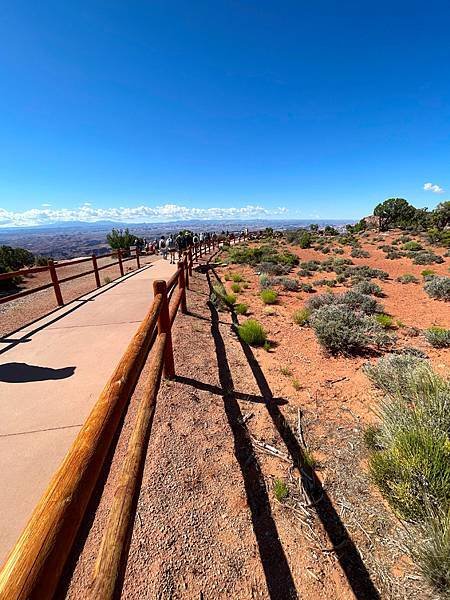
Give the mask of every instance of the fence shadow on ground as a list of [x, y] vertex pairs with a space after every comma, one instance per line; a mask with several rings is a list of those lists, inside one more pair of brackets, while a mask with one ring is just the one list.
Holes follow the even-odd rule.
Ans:
[[214, 341], [218, 367], [221, 395], [223, 395], [224, 409], [228, 423], [233, 435], [234, 447], [234, 453], [241, 469], [247, 500], [250, 510], [252, 523], [266, 580], [268, 590], [271, 600], [297, 600], [298, 596], [288, 562], [279, 538], [277, 528], [271, 512], [271, 508], [263, 475], [257, 457], [254, 452], [253, 445], [236, 397], [231, 371], [228, 363], [225, 344], [219, 329], [219, 320], [217, 310], [210, 302], [208, 304], [211, 315], [211, 333]]
[[[243, 352], [252, 372], [261, 394], [264, 399], [268, 413], [274, 425], [285, 445], [293, 463], [298, 469], [301, 474], [305, 491], [309, 492], [309, 500], [313, 505], [333, 547], [342, 569], [355, 596], [359, 600], [379, 600], [380, 596], [361, 557], [355, 544], [351, 538], [326, 491], [323, 487], [313, 468], [308, 465], [302, 448], [295, 434], [274, 400], [273, 394], [262, 370], [252, 351], [251, 347], [238, 338]], [[234, 328], [238, 326], [238, 317], [233, 311], [231, 315]], [[209, 288], [213, 289], [209, 271], [207, 276]], [[212, 267], [211, 270], [217, 281], [222, 281]], [[213, 319], [213, 309], [210, 310]]]

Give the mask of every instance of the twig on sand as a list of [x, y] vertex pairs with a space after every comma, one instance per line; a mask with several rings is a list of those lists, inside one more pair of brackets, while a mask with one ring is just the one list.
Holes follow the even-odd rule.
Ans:
[[254, 445], [261, 450], [273, 456], [277, 457], [286, 462], [292, 464], [291, 458], [273, 446], [255, 438], [251, 435], [251, 440]]

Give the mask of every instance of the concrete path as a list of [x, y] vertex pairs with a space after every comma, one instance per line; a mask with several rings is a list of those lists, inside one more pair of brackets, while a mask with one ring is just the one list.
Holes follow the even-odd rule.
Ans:
[[0, 565], [21, 532], [54, 472], [62, 460], [150, 306], [153, 295], [152, 282], [156, 279], [169, 279], [176, 267], [163, 260], [158, 260], [137, 271], [90, 293], [0, 341]]

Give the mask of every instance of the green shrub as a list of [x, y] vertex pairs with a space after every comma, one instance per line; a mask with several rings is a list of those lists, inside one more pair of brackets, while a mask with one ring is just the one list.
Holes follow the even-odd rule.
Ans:
[[293, 378], [291, 382], [293, 387], [296, 391], [300, 391], [298, 390], [302, 389], [302, 386], [299, 380], [295, 378]]
[[289, 492], [287, 484], [283, 481], [279, 479], [275, 479], [274, 482], [273, 486], [275, 498], [280, 502], [281, 502], [287, 498], [289, 494]]
[[266, 289], [261, 292], [260, 296], [264, 304], [275, 304], [277, 301], [278, 295], [276, 291], [271, 289]]
[[450, 330], [445, 328], [436, 326], [433, 326], [424, 331], [424, 335], [427, 341], [434, 347], [439, 348], [443, 348], [450, 347]]
[[248, 310], [248, 305], [244, 303], [238, 303], [240, 304], [236, 304], [234, 308], [235, 312], [240, 315], [244, 315], [247, 314]]
[[379, 323], [384, 329], [388, 329], [392, 327], [393, 327], [393, 318], [389, 315], [383, 313], [379, 314], [378, 314], [374, 317], [377, 323]]
[[404, 274], [404, 275], [397, 277], [396, 281], [397, 281], [403, 284], [416, 283], [418, 282], [418, 280], [414, 275], [410, 274]]
[[311, 315], [311, 310], [307, 308], [303, 308], [294, 312], [293, 317], [293, 322], [301, 326], [306, 325], [309, 321], [309, 319]]
[[372, 455], [370, 461], [370, 474], [383, 495], [402, 518], [409, 520], [419, 520], [423, 515], [425, 495], [435, 506], [447, 506], [450, 501], [450, 444], [447, 435], [425, 428], [416, 427], [411, 429], [399, 431], [390, 446]]
[[289, 376], [288, 377], [292, 376], [292, 370], [288, 367], [284, 366], [280, 368], [280, 372], [285, 376]]
[[435, 276], [425, 283], [424, 288], [427, 294], [432, 298], [446, 301], [450, 300], [450, 277], [444, 276]]
[[383, 328], [369, 317], [363, 314], [357, 313], [346, 306], [340, 305], [324, 305], [313, 313], [310, 320], [319, 342], [331, 353], [349, 355], [364, 352], [373, 347], [381, 347], [389, 344], [389, 337], [384, 333]]
[[423, 248], [420, 243], [417, 242], [413, 240], [412, 240], [403, 244], [402, 249], [408, 251], [414, 251], [414, 252], [422, 250]]
[[304, 249], [309, 248], [311, 247], [312, 235], [308, 232], [304, 231], [298, 239], [298, 244], [300, 248]]
[[249, 319], [238, 327], [238, 334], [241, 340], [248, 344], [252, 346], [263, 346], [267, 339], [267, 335], [262, 325], [257, 321], [253, 319]]
[[233, 294], [227, 292], [223, 284], [216, 284], [213, 288], [211, 295], [211, 300], [216, 307], [220, 310], [227, 309], [231, 308], [236, 302], [236, 296]]
[[370, 379], [387, 395], [380, 404], [378, 414], [380, 421], [379, 426], [368, 435], [368, 446], [373, 452], [369, 461], [371, 476], [380, 489], [383, 495], [399, 516], [412, 522], [408, 527], [408, 546], [412, 557], [433, 589], [443, 598], [449, 598], [450, 580], [450, 402], [450, 382], [435, 373], [427, 361], [410, 354], [391, 354], [382, 358], [375, 364], [365, 366], [364, 370]]
[[237, 293], [241, 292], [242, 290], [241, 286], [237, 283], [233, 283], [231, 286], [231, 288], [232, 292]]
[[424, 269], [421, 273], [422, 277], [426, 280], [428, 280], [428, 278], [432, 277], [435, 275], [435, 271], [431, 269]]
[[300, 283], [299, 286], [299, 290], [308, 293], [312, 293], [315, 291], [313, 285], [310, 283]]
[[241, 274], [239, 273], [234, 273], [232, 274], [231, 275], [231, 279], [234, 281], [232, 282], [238, 283], [243, 282], [243, 278]]

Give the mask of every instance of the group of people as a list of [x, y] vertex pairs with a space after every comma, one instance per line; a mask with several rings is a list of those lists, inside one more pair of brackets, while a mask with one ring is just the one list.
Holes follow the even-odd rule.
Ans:
[[[152, 241], [147, 241], [146, 237], [141, 242], [141, 247], [139, 249], [151, 254], [159, 254], [166, 260], [170, 258], [170, 263], [175, 264], [177, 258], [181, 261], [182, 254], [191, 246], [200, 243], [206, 243], [210, 241], [227, 240], [234, 238], [234, 232], [222, 231], [219, 235], [215, 232], [199, 232], [181, 231], [177, 234], [161, 235], [160, 239], [156, 238]], [[242, 233], [245, 234], [249, 231], [246, 227]], [[136, 240], [135, 245], [138, 246], [139, 240]]]
[[182, 255], [189, 247], [198, 243], [202, 243], [217, 239], [217, 235], [215, 232], [211, 233], [207, 232], [194, 233], [187, 231], [185, 232], [179, 232], [176, 236], [170, 233], [167, 237], [162, 235], [159, 240], [155, 239], [153, 243], [153, 249], [155, 253], [161, 254], [164, 259], [170, 258], [170, 263], [175, 264], [177, 255], [179, 260], [181, 260]]

